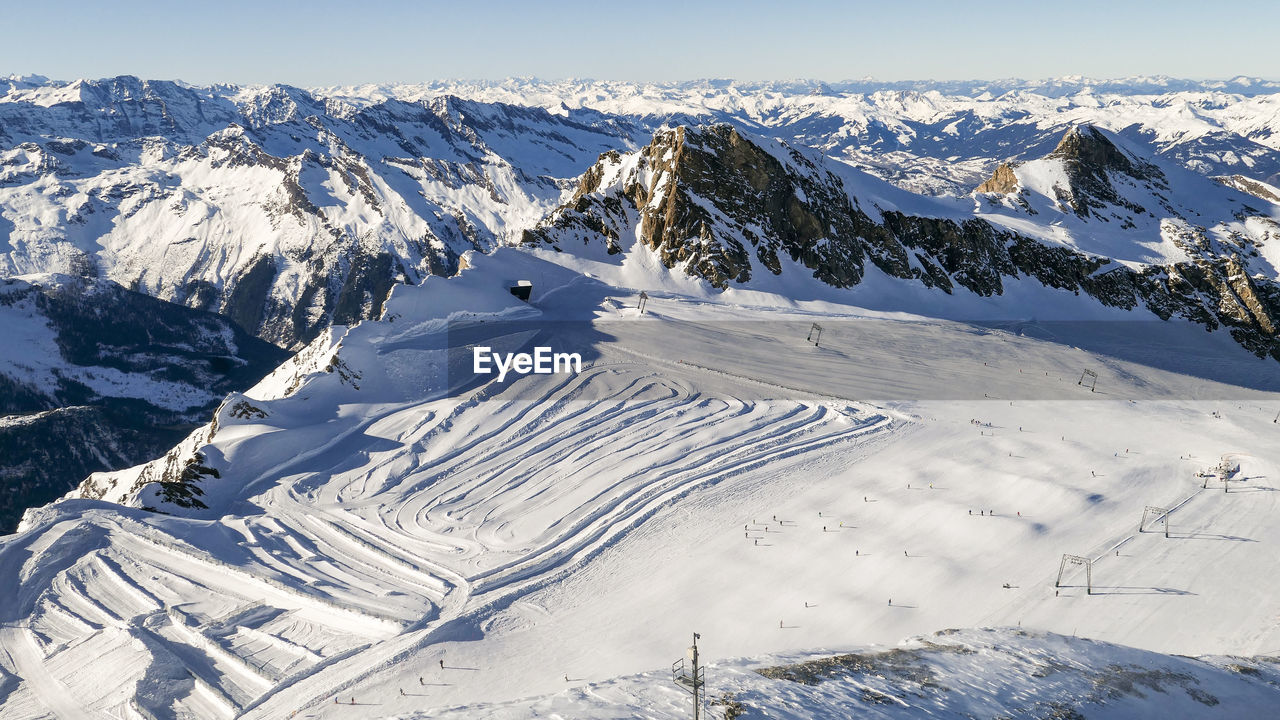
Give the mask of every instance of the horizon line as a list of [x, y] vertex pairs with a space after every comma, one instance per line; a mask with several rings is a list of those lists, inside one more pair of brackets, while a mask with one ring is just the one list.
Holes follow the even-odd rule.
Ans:
[[386, 81], [370, 80], [358, 82], [311, 85], [297, 85], [285, 82], [246, 83], [216, 81], [207, 83], [191, 82], [178, 78], [147, 77], [130, 73], [93, 77], [83, 76], [72, 79], [51, 78], [37, 73], [9, 73], [3, 77], [6, 82], [20, 82], [40, 86], [66, 86], [81, 82], [98, 82], [127, 78], [145, 82], [168, 82], [192, 88], [236, 87], [247, 88], [292, 87], [307, 90], [363, 87], [367, 86], [406, 87], [440, 84], [489, 84], [498, 85], [513, 82], [523, 82], [540, 84], [591, 83], [630, 85], [678, 86], [705, 83], [722, 83], [752, 85], [786, 84], [809, 85], [928, 84], [943, 85], [1022, 84], [1033, 86], [1055, 83], [1088, 85], [1146, 81], [1152, 85], [1178, 83], [1201, 85], [1258, 83], [1273, 86], [1280, 92], [1280, 77], [1238, 74], [1227, 77], [1182, 77], [1159, 74], [1137, 74], [1107, 77], [1073, 74], [1033, 78], [1015, 76], [992, 78], [941, 79], [926, 78], [884, 79], [868, 76], [858, 78], [826, 79], [814, 77], [800, 77], [773, 79], [710, 76], [673, 80], [633, 80], [610, 78], [568, 76], [553, 78], [530, 75], [512, 75], [501, 77], [440, 77], [410, 81]]

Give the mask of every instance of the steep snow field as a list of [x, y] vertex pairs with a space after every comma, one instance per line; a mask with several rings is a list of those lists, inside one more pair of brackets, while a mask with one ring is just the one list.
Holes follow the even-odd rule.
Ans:
[[[1030, 289], [987, 301], [979, 324], [835, 304], [828, 298], [799, 303], [765, 292], [709, 294], [693, 281], [655, 271], [639, 250], [616, 266], [551, 253], [501, 250], [456, 277], [396, 288], [381, 321], [332, 330], [245, 395], [230, 397], [210, 424], [152, 465], [97, 476], [65, 501], [27, 514], [21, 532], [0, 542], [0, 718], [406, 716], [452, 707], [453, 717], [634, 716], [628, 706], [672, 718], [686, 706], [664, 670], [702, 632], [712, 694], [730, 690], [774, 716], [813, 717], [867, 695], [791, 690], [746, 670], [814, 657], [814, 648], [856, 648], [955, 627], [1007, 626], [1094, 638], [1164, 654], [1280, 655], [1276, 502], [1279, 367], [1249, 355], [1226, 337], [1181, 324], [1121, 322], [1118, 314], [1071, 326], [1031, 321]], [[968, 631], [957, 640], [991, 662], [936, 663], [946, 683], [990, 684], [987, 693], [1036, 693], [1037, 675], [1007, 671], [1024, 654], [1076, 667], [1105, 662], [1185, 662], [1055, 638]], [[472, 374], [470, 344], [506, 351], [542, 345], [583, 355], [582, 373], [495, 379]], [[1227, 693], [1228, 672], [1209, 662], [1194, 671], [1232, 713], [1268, 695], [1259, 683]], [[180, 507], [164, 490], [185, 468], [207, 509]], [[1054, 589], [1063, 553], [1093, 558], [1093, 595], [1077, 567]], [[1136, 532], [1145, 506], [1172, 508], [1170, 532]], [[982, 707], [978, 691], [954, 699], [905, 697], [913, 707]], [[1221, 477], [1196, 477], [1225, 459], [1240, 466], [1226, 493]], [[535, 282], [530, 306], [506, 292], [520, 278]], [[1085, 367], [1098, 371], [1097, 393], [1076, 384]], [[640, 288], [652, 295], [645, 315], [633, 308]], [[816, 321], [824, 330], [818, 348], [804, 341]], [[1085, 302], [1060, 293], [1059, 308]]]

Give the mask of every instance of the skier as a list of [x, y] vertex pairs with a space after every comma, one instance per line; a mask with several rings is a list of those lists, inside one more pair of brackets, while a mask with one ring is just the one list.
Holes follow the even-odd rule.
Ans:
[[406, 695], [402, 687], [399, 690], [399, 694], [402, 696]]
[[859, 556], [860, 554], [860, 550], [855, 550], [855, 556]]
[[889, 598], [888, 603], [889, 606], [892, 606], [892, 600], [893, 599]]
[[445, 666], [444, 667], [444, 663], [443, 659], [440, 659], [439, 662], [440, 668], [443, 670]]
[[909, 557], [908, 552], [904, 550], [904, 557]]
[[972, 512], [971, 510], [972, 509], [968, 510], [968, 513], [971, 517]]

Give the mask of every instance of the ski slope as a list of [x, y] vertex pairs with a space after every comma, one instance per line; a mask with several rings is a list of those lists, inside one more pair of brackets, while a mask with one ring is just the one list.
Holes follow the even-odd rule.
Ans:
[[[713, 296], [676, 274], [656, 276], [630, 261], [611, 268], [541, 253], [506, 250], [478, 258], [458, 277], [396, 287], [383, 320], [331, 331], [247, 393], [229, 398], [212, 423], [153, 465], [94, 477], [73, 498], [29, 513], [19, 534], [0, 540], [0, 717], [394, 717], [449, 708], [459, 717], [484, 715], [503, 702], [515, 718], [540, 712], [518, 699], [594, 692], [595, 683], [667, 667], [697, 630], [709, 659], [756, 658], [885, 643], [950, 627], [1015, 626], [1094, 638], [1162, 653], [1259, 655], [1279, 652], [1274, 479], [1280, 370], [1191, 325], [1132, 322], [1062, 326], [1028, 321], [978, 324], [745, 292]], [[472, 374], [470, 346], [481, 342], [506, 351], [546, 344], [584, 354], [582, 373], [493, 379]], [[204, 509], [165, 504], [156, 479], [197, 452]], [[1054, 594], [1062, 554], [1092, 556], [1095, 594], [1085, 594], [1075, 574]], [[1146, 505], [1174, 506], [1171, 537], [1134, 531]], [[1195, 476], [1227, 454], [1242, 467], [1230, 493]], [[536, 287], [530, 306], [512, 298], [506, 286], [531, 277]], [[1099, 372], [1097, 393], [1076, 384], [1084, 366]], [[1154, 358], [1148, 348], [1181, 345], [1195, 352]], [[803, 342], [814, 321], [825, 329], [818, 347]], [[642, 316], [633, 307], [639, 287], [653, 298]]]
[[[1011, 628], [940, 632], [908, 640], [894, 647], [859, 647], [836, 654], [829, 650], [724, 660], [706, 667], [716, 689], [708, 694], [707, 717], [719, 717], [733, 709], [739, 717], [808, 718], [853, 717], [865, 718], [1084, 717], [1101, 719], [1243, 717], [1275, 703], [1276, 662], [1228, 657], [1193, 658], [1169, 656], [1101, 642]], [[403, 715], [407, 718], [495, 718], [564, 717], [677, 719], [690, 717], [690, 696], [662, 670], [569, 688], [551, 695]]]

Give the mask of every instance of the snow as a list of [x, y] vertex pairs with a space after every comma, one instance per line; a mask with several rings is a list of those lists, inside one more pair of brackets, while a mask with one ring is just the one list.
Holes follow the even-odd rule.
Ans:
[[[666, 267], [631, 237], [617, 256], [596, 247], [463, 253], [460, 275], [395, 286], [380, 319], [327, 330], [157, 462], [91, 478], [61, 502], [29, 512], [18, 534], [0, 539], [0, 719], [40, 717], [460, 717], [678, 717], [688, 706], [666, 671], [693, 631], [702, 633], [713, 695], [726, 691], [771, 717], [908, 716], [1027, 711], [1039, 699], [1085, 709], [1091, 717], [1201, 717], [1205, 694], [1239, 715], [1274, 706], [1274, 662], [1234, 658], [1277, 654], [1276, 424], [1280, 369], [1247, 353], [1224, 331], [1122, 311], [1024, 279], [1008, 279], [1002, 296], [947, 295], [869, 270], [852, 290], [826, 287], [795, 263], [724, 292]], [[54, 136], [92, 141], [67, 155], [34, 134], [0, 150], [0, 272], [71, 270], [89, 254], [107, 275], [165, 297], [193, 278], [221, 288], [265, 254], [281, 261], [274, 297], [297, 297], [309, 280], [303, 259], [355, 246], [403, 257], [415, 281], [426, 275], [426, 250], [502, 246], [568, 196], [574, 178], [604, 149], [624, 151], [604, 164], [601, 188], [617, 187], [636, 167], [634, 147], [669, 119], [728, 120], [844, 160], [805, 156], [839, 178], [864, 211], [984, 220], [1132, 266], [1185, 260], [1198, 223], [1213, 254], [1251, 244], [1245, 272], [1276, 279], [1276, 208], [1177, 166], [1266, 166], [1280, 117], [1274, 86], [1245, 79], [1211, 88], [1155, 78], [1110, 85], [1085, 79], [886, 91], [800, 84], [461, 83], [308, 91], [291, 88], [195, 88], [123, 78], [103, 83], [11, 78], [0, 100], [3, 132], [26, 133], [14, 118], [45, 108]], [[1061, 164], [1032, 160], [1015, 168], [1035, 218], [1014, 201], [918, 196], [976, 186], [998, 153], [1030, 152], [1078, 122], [1139, 131], [1170, 159], [1156, 161], [1172, 185], [1164, 212], [1152, 186], [1125, 184], [1120, 195], [1153, 211], [1126, 230], [1053, 207]], [[56, 339], [29, 304], [0, 305], [10, 347], [0, 371], [52, 385], [58, 376], [186, 408], [198, 389], [122, 379], [105, 370], [57, 366]], [[903, 646], [953, 692], [936, 692], [872, 673], [808, 686], [756, 674], [760, 667]], [[471, 376], [469, 347], [481, 341], [506, 353], [544, 344], [585, 355], [582, 373], [493, 380]], [[1144, 701], [1098, 677], [1118, 665], [1179, 675]], [[140, 139], [126, 100], [161, 97], [174, 124], [166, 137]], [[185, 471], [198, 476], [200, 507], [173, 504], [164, 486]], [[1054, 588], [1063, 554], [1092, 558], [1095, 593], [1083, 592], [1078, 568]], [[1144, 506], [1173, 508], [1171, 537], [1136, 530]], [[1231, 488], [1196, 477], [1226, 457], [1242, 466]], [[318, 214], [294, 213], [285, 184], [294, 180]], [[282, 161], [241, 166], [237, 154], [257, 151]], [[1107, 136], [1134, 155], [1145, 151], [1129, 133]], [[411, 149], [360, 123], [391, 124]], [[79, 119], [61, 104], [80, 100], [100, 110]], [[1099, 372], [1098, 393], [1077, 384], [1084, 368]], [[521, 281], [534, 285], [527, 305], [507, 290]], [[802, 341], [813, 322], [825, 328], [819, 347]], [[789, 164], [787, 145], [769, 141], [764, 148]], [[1229, 136], [1233, 148], [1191, 150]]]
[[1058, 193], [1072, 189], [1063, 161], [1048, 157], [1020, 164], [1013, 169], [1018, 181], [1016, 196], [975, 195], [975, 215], [1016, 232], [1132, 266], [1185, 263], [1200, 253], [1192, 251], [1204, 235], [1206, 249], [1217, 255], [1241, 254], [1249, 268], [1273, 278], [1280, 263], [1280, 253], [1268, 242], [1280, 225], [1280, 205], [1239, 191], [1161, 159], [1144, 156], [1142, 148], [1104, 130], [1100, 133], [1136, 163], [1150, 164], [1160, 176], [1147, 179], [1134, 178], [1112, 169], [1106, 177], [1127, 207], [1105, 202], [1082, 218], [1072, 208], [1058, 200]]
[[8, 295], [17, 295], [19, 299], [8, 304], [0, 302], [0, 327], [5, 328], [6, 350], [0, 357], [0, 373], [29, 386], [48, 388], [55, 393], [63, 380], [80, 383], [101, 396], [144, 399], [158, 407], [178, 411], [186, 410], [207, 404], [212, 399], [209, 390], [183, 382], [161, 379], [138, 373], [128, 373], [112, 367], [75, 365], [64, 358], [58, 344], [57, 333], [37, 306], [30, 291], [33, 285], [55, 286], [59, 283], [76, 280], [52, 275], [29, 275], [7, 278], [0, 291]]
[[[1221, 657], [1197, 659], [1165, 656], [1087, 640], [1010, 628], [978, 631], [947, 631], [912, 639], [893, 647], [849, 647], [823, 668], [832, 651], [785, 654], [781, 656], [729, 659], [707, 665], [709, 709], [715, 714], [725, 711], [725, 694], [751, 717], [802, 718], [850, 717], [883, 718], [943, 717], [948, 718], [1041, 716], [1074, 708], [1089, 718], [1201, 718], [1245, 708], [1263, 708], [1274, 702], [1276, 664]], [[675, 686], [665, 670], [600, 682], [582, 683], [554, 694], [505, 702], [396, 715], [402, 718], [457, 718], [483, 716], [497, 719], [542, 717], [645, 718], [665, 719], [689, 717], [689, 693]]]
[[[906, 702], [951, 713], [996, 702], [1010, 708], [1042, 690], [1026, 658], [1072, 666], [1052, 691], [1065, 699], [1087, 697], [1091, 672], [1116, 662], [1182, 668], [1201, 680], [1189, 686], [1253, 708], [1270, 690], [1218, 665], [1149, 654], [1260, 655], [1274, 652], [1276, 603], [1275, 428], [1280, 371], [1222, 337], [1185, 324], [1122, 321], [1069, 324], [1032, 320], [995, 298], [986, 324], [922, 314], [924, 306], [872, 309], [803, 294], [804, 285], [718, 294], [646, 261], [641, 247], [615, 265], [563, 253], [505, 250], [471, 257], [460, 276], [396, 288], [383, 319], [327, 333], [254, 389], [223, 404], [216, 426], [199, 430], [174, 451], [220, 472], [199, 480], [207, 510], [167, 505], [151, 484], [169, 460], [93, 479], [124, 505], [74, 498], [28, 513], [19, 534], [0, 540], [3, 672], [19, 677], [0, 718], [136, 712], [162, 717], [352, 716], [334, 697], [357, 697], [361, 717], [623, 715], [643, 706], [655, 717], [673, 717], [686, 703], [665, 669], [695, 631], [703, 634], [712, 687], [779, 716], [819, 717], [888, 681], [799, 686], [753, 674], [752, 669], [925, 635], [943, 628], [1019, 627], [1036, 633], [966, 631], [953, 640], [980, 654], [927, 660], [956, 691]], [[515, 348], [535, 342], [584, 353], [583, 373], [484, 382], [460, 373], [477, 338]], [[1095, 594], [1085, 595], [1075, 574], [1054, 594], [1062, 554], [1093, 556]], [[1173, 506], [1173, 537], [1134, 531], [1145, 505]], [[1242, 464], [1231, 493], [1195, 477], [1226, 453]], [[1198, 703], [1174, 692], [1161, 707], [1186, 717]], [[516, 300], [506, 289], [520, 279], [534, 282], [532, 305]], [[1075, 384], [1085, 366], [1101, 375], [1097, 394]], [[815, 320], [825, 327], [820, 348], [802, 342]], [[1122, 697], [1106, 701], [1117, 718], [1138, 704]], [[632, 309], [641, 288], [652, 296], [644, 316]], [[264, 416], [232, 414], [242, 398]], [[859, 706], [894, 718], [899, 706]], [[1112, 647], [1065, 639], [1070, 634], [1118, 644]], [[1063, 296], [1032, 308], [1071, 307]], [[159, 502], [169, 516], [136, 509]]]

